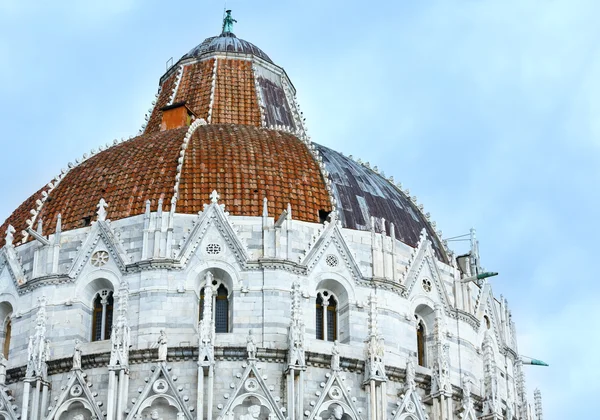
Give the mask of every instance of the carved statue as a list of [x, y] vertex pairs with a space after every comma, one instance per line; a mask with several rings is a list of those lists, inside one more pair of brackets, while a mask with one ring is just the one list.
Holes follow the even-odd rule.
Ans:
[[158, 410], [154, 409], [150, 412], [150, 419], [153, 420], [162, 420], [159, 415]]
[[412, 358], [408, 357], [410, 358], [407, 360], [406, 373], [406, 377], [405, 388], [414, 390], [415, 388], [415, 380], [416, 374], [414, 364]]
[[328, 420], [339, 420], [343, 418], [344, 412], [343, 408], [338, 404], [334, 404], [330, 406], [330, 410], [331, 414]]
[[73, 419], [71, 420], [84, 420], [84, 418], [83, 414], [77, 414], [71, 418]]
[[224, 33], [232, 33], [233, 25], [233, 23], [237, 23], [237, 20], [233, 19], [231, 15], [231, 10], [226, 10], [226, 16], [224, 17], [222, 31]]
[[164, 330], [160, 330], [160, 334], [158, 340], [158, 361], [161, 361], [166, 362], [167, 360], [167, 349], [168, 351], [167, 342], [167, 338], [166, 334]]
[[14, 236], [15, 230], [13, 226], [11, 225], [9, 225], [6, 231], [5, 242], [7, 246], [13, 246]]
[[368, 365], [369, 373], [369, 377], [378, 377], [380, 378], [385, 377], [385, 367], [383, 362], [383, 358], [385, 353], [384, 341], [382, 337], [378, 337], [375, 335], [371, 335], [369, 340], [367, 344], [366, 353]]
[[335, 340], [331, 351], [332, 354], [331, 359], [331, 370], [335, 372], [340, 370], [340, 354], [337, 340]]
[[253, 405], [249, 407], [248, 408], [248, 413], [240, 416], [240, 420], [249, 420], [258, 419], [261, 411], [261, 406], [259, 405]]
[[303, 366], [305, 365], [304, 340], [303, 327], [302, 324], [298, 325], [293, 325], [290, 327], [289, 338], [289, 361], [290, 365]]
[[247, 347], [248, 359], [252, 360], [256, 359], [256, 357], [257, 347], [252, 334], [252, 330], [249, 330], [249, 334], [247, 338]]
[[73, 357], [72, 370], [81, 370], [81, 358], [82, 354], [81, 349], [81, 344], [80, 342], [77, 338], [75, 341]]

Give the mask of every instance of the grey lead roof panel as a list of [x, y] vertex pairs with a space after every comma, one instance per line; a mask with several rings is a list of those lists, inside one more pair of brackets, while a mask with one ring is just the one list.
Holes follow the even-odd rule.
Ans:
[[[422, 229], [426, 229], [428, 237], [431, 241], [437, 257], [444, 262], [448, 261], [444, 248], [431, 226], [419, 210], [406, 195], [390, 182], [375, 172], [333, 150], [315, 143], [331, 179], [333, 192], [337, 201], [340, 218], [344, 227], [359, 230], [370, 230], [370, 217], [376, 218], [376, 231], [380, 232], [384, 229], [390, 235], [390, 222], [394, 223], [396, 238], [413, 247], [417, 246]], [[381, 226], [381, 218], [385, 218], [386, 226]]]

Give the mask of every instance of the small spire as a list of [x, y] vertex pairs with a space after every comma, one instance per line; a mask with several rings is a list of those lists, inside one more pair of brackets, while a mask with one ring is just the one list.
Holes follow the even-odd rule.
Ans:
[[222, 31], [222, 35], [227, 34], [233, 34], [233, 23], [237, 23], [237, 20], [233, 19], [231, 15], [231, 10], [226, 10], [225, 15], [223, 20]]

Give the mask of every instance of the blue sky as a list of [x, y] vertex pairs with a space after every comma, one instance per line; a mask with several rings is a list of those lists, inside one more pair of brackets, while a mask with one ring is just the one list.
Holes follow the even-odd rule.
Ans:
[[[596, 418], [592, 402], [600, 392], [600, 368], [596, 360], [600, 338], [600, 287], [592, 261], [599, 232], [597, 215], [600, 172], [600, 2], [592, 0], [455, 0], [358, 2], [354, 1], [227, 1], [234, 11], [236, 35], [256, 44], [287, 71], [294, 84], [313, 140], [378, 166], [416, 194], [448, 238], [477, 228], [483, 265], [501, 275], [492, 280], [495, 293], [507, 297], [517, 324], [521, 353], [548, 361], [550, 368], [527, 368], [527, 383], [530, 393], [536, 386], [542, 389], [546, 420], [568, 417]], [[206, 38], [219, 32], [224, 2], [220, 1], [62, 0], [57, 2], [0, 0], [0, 110], [2, 163], [0, 167], [0, 220], [4, 220], [23, 200], [83, 153], [115, 139], [137, 134], [169, 57], [176, 59]]]

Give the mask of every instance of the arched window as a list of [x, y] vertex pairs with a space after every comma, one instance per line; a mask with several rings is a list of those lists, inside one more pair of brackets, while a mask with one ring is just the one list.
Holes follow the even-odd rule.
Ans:
[[[216, 290], [213, 294], [213, 314], [215, 325], [215, 333], [225, 333], [229, 332], [229, 293], [225, 285], [215, 280], [212, 286]], [[200, 300], [199, 319], [203, 320], [205, 293], [203, 287], [200, 292]]]
[[0, 303], [0, 340], [2, 344], [2, 350], [4, 357], [8, 359], [9, 355], [11, 338], [11, 332], [12, 326], [11, 319], [13, 308], [11, 304], [5, 301]]
[[113, 291], [105, 289], [98, 292], [95, 296], [93, 303], [92, 332], [92, 336], [91, 341], [100, 341], [109, 339], [112, 328], [114, 299], [113, 298]]
[[417, 355], [418, 365], [425, 366], [425, 327], [423, 321], [417, 317], [417, 326], [416, 330], [417, 340]]
[[8, 316], [5, 322], [4, 329], [4, 334], [3, 353], [5, 358], [8, 359], [9, 355], [11, 337], [11, 333], [12, 325], [10, 316]]
[[332, 293], [326, 290], [317, 293], [315, 312], [315, 324], [316, 338], [321, 340], [334, 341], [338, 339], [338, 315], [337, 311], [338, 307], [338, 301]]

